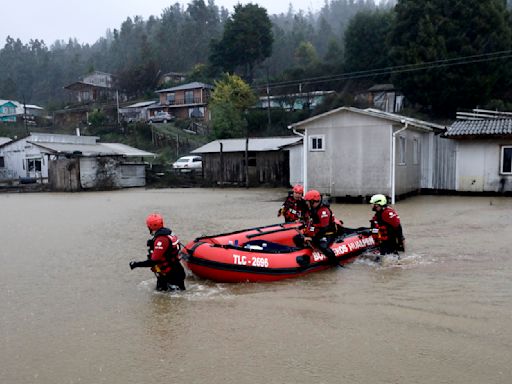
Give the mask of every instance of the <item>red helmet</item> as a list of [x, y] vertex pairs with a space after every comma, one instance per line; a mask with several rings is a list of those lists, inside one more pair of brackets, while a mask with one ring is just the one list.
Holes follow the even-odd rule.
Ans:
[[311, 190], [307, 192], [304, 197], [304, 200], [308, 201], [312, 201], [317, 202], [321, 200], [321, 196], [319, 192], [316, 190]]
[[147, 226], [151, 231], [155, 231], [163, 227], [164, 225], [163, 219], [162, 216], [156, 213], [153, 213], [147, 216], [146, 222]]
[[297, 194], [303, 195], [304, 189], [302, 185], [298, 184], [293, 187], [293, 192], [295, 193], [299, 193]]

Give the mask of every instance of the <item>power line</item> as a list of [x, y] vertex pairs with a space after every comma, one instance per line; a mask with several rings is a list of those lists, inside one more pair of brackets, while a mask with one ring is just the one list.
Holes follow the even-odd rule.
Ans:
[[304, 84], [316, 84], [330, 81], [345, 80], [398, 73], [410, 72], [415, 71], [440, 68], [459, 65], [463, 65], [512, 58], [512, 50], [506, 50], [494, 52], [474, 55], [464, 56], [421, 63], [409, 64], [385, 67], [376, 69], [349, 72], [335, 75], [330, 75], [271, 83], [254, 87], [255, 89], [278, 88], [282, 88], [295, 85]]

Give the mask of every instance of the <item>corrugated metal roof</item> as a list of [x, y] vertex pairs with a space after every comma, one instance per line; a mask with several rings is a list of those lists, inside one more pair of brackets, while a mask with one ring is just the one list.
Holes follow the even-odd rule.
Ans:
[[33, 144], [45, 150], [45, 152], [53, 154], [74, 154], [78, 152], [84, 157], [99, 156], [115, 156], [138, 157], [156, 157], [155, 154], [134, 148], [123, 144], [113, 143], [82, 144], [45, 142], [34, 142]]
[[157, 155], [153, 153], [149, 152], [133, 147], [120, 143], [100, 143], [101, 145], [106, 146], [111, 149], [124, 156], [131, 157], [156, 157]]
[[484, 120], [460, 120], [453, 123], [444, 135], [448, 137], [461, 136], [475, 136], [473, 135], [482, 136], [505, 135], [512, 135], [512, 119], [488, 119]]
[[11, 139], [7, 137], [0, 137], [0, 146], [11, 141]]
[[327, 117], [334, 114], [346, 112], [351, 112], [384, 119], [398, 123], [404, 124], [406, 123], [417, 128], [427, 131], [432, 131], [434, 130], [443, 131], [447, 128], [441, 125], [392, 113], [379, 110], [373, 108], [361, 109], [353, 107], [342, 107], [320, 114], [299, 122], [290, 125], [290, 128], [304, 129], [304, 125], [316, 120]]
[[169, 92], [171, 92], [181, 90], [193, 89], [202, 88], [207, 88], [211, 89], [215, 88], [211, 85], [199, 82], [191, 82], [193, 83], [189, 83], [178, 86], [165, 89], [157, 90], [156, 93]]
[[27, 140], [33, 143], [40, 143], [38, 142], [47, 143], [55, 143], [78, 144], [95, 144], [99, 140], [99, 136], [81, 136], [60, 134], [42, 133], [31, 133]]
[[155, 103], [159, 102], [155, 100], [151, 101], [146, 101], [140, 102], [130, 105], [129, 105], [122, 108], [140, 108], [155, 104]]
[[[248, 150], [253, 152], [274, 151], [281, 149], [284, 146], [295, 143], [303, 139], [301, 137], [293, 136], [289, 136], [285, 137], [250, 138], [249, 143]], [[192, 151], [192, 153], [216, 153], [220, 152], [220, 143], [223, 143], [223, 152], [238, 152], [245, 151], [246, 143], [245, 137], [240, 139], [228, 139], [216, 140]]]

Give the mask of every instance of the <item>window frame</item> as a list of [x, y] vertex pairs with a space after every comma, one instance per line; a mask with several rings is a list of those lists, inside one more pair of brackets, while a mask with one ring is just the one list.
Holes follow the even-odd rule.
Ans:
[[176, 93], [174, 92], [170, 92], [169, 94], [168, 92], [166, 96], [167, 104], [171, 105], [175, 105], [176, 103]]
[[413, 160], [412, 158], [413, 165], [417, 165], [419, 164], [420, 154], [420, 150], [419, 139], [416, 137], [414, 137], [413, 140]]
[[398, 165], [406, 165], [406, 137], [403, 135], [399, 135], [398, 138]]
[[193, 104], [194, 102], [194, 91], [192, 90], [187, 90], [184, 92], [184, 96], [185, 104]]
[[42, 172], [42, 164], [43, 166], [42, 158], [27, 158], [26, 161], [26, 168], [28, 172]]
[[[321, 152], [326, 150], [325, 145], [325, 136], [324, 134], [320, 134], [318, 135], [310, 135], [308, 140], [309, 146], [309, 151], [312, 152]], [[318, 140], [320, 140], [320, 146], [318, 146]]]
[[502, 145], [500, 149], [500, 157], [499, 170], [501, 175], [512, 175], [512, 160], [511, 162], [509, 171], [504, 171], [504, 166], [505, 150], [507, 150], [511, 151], [511, 155], [510, 153], [511, 159], [512, 157], [512, 145]]

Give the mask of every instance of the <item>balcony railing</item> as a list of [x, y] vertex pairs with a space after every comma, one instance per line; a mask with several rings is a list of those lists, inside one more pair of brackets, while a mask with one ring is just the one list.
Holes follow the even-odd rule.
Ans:
[[188, 98], [176, 98], [173, 100], [166, 100], [166, 103], [171, 106], [189, 105], [194, 104], [207, 104], [208, 102], [209, 97], [202, 97], [204, 98], [198, 97], [192, 97]]

